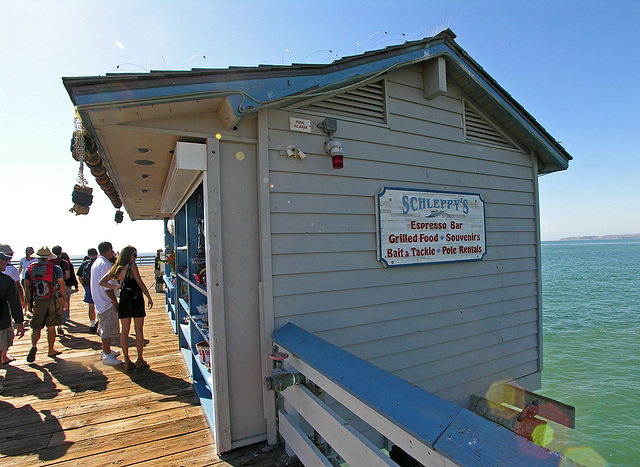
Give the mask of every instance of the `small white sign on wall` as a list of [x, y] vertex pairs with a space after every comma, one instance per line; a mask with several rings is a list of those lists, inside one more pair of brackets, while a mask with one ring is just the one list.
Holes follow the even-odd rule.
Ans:
[[389, 188], [385, 187], [377, 197], [378, 245], [378, 259], [387, 267], [476, 260], [481, 260], [486, 252], [486, 237], [484, 203], [479, 194], [441, 192], [437, 191]]
[[289, 117], [290, 130], [295, 131], [306, 132], [311, 133], [311, 122], [310, 120], [293, 117]]

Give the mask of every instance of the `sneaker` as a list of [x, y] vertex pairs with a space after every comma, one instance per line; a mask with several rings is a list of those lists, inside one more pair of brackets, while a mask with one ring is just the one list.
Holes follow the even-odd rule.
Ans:
[[149, 366], [149, 365], [146, 361], [142, 360], [138, 360], [137, 362], [136, 360], [135, 367], [138, 369], [148, 368]]
[[[112, 354], [115, 358], [116, 357], [120, 356], [121, 353], [115, 349], [112, 348], [111, 351], [111, 356]], [[105, 356], [105, 355], [104, 351], [101, 351], [100, 357], [102, 360]]]
[[102, 359], [102, 363], [106, 365], [113, 366], [117, 366], [123, 363], [122, 362], [122, 361], [116, 358], [111, 354], [106, 354]]
[[94, 334], [98, 333], [97, 332], [97, 326], [93, 325], [95, 326], [90, 326], [89, 331], [89, 333]]

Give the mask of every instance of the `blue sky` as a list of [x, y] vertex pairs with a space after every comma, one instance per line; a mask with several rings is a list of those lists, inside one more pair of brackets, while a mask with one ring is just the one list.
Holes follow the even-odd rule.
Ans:
[[153, 251], [163, 244], [161, 225], [156, 221], [113, 223], [115, 209], [98, 189], [89, 216], [74, 216], [68, 212], [78, 168], [69, 151], [74, 112], [61, 80], [62, 76], [96, 76], [110, 72], [248, 66], [302, 62], [327, 63], [339, 57], [430, 36], [447, 26], [457, 34], [457, 42], [561, 143], [574, 158], [568, 171], [540, 178], [542, 240], [555, 240], [566, 236], [640, 233], [640, 167], [635, 137], [640, 129], [639, 111], [640, 41], [636, 28], [640, 21], [640, 2], [632, 1], [354, 1], [160, 1], [58, 1], [0, 0], [0, 151], [5, 182], [1, 243], [10, 243], [17, 252], [27, 245], [60, 244], [71, 254], [78, 254], [106, 238], [119, 249], [130, 242], [141, 251]]

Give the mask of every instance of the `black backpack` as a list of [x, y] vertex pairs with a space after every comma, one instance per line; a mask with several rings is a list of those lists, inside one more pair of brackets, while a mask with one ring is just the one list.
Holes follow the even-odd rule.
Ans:
[[82, 282], [84, 287], [89, 287], [91, 278], [91, 269], [93, 264], [97, 258], [88, 259], [83, 262], [78, 270], [79, 274], [81, 271]]

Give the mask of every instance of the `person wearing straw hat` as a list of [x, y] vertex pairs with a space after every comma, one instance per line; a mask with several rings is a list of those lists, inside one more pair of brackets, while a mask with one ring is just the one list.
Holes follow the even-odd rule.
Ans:
[[27, 357], [27, 362], [31, 363], [35, 361], [38, 340], [40, 339], [42, 329], [47, 326], [48, 356], [53, 358], [62, 352], [54, 350], [56, 333], [54, 329], [62, 323], [63, 309], [66, 305], [66, 300], [60, 297], [66, 297], [66, 287], [64, 282], [62, 269], [48, 261], [57, 257], [47, 246], [41, 246], [34, 255], [39, 260], [30, 265], [25, 276], [25, 289], [28, 307], [32, 314], [32, 318], [30, 322], [32, 347]]
[[[24, 335], [24, 319], [22, 309], [20, 305], [17, 288], [14, 280], [6, 274], [0, 274], [0, 357], [0, 368], [1, 368], [8, 349], [13, 343], [14, 331], [12, 324], [12, 317], [17, 326], [17, 333], [19, 339]], [[11, 258], [11, 257], [0, 251], [0, 272], [4, 271]], [[4, 391], [3, 385], [0, 385], [0, 394]]]

